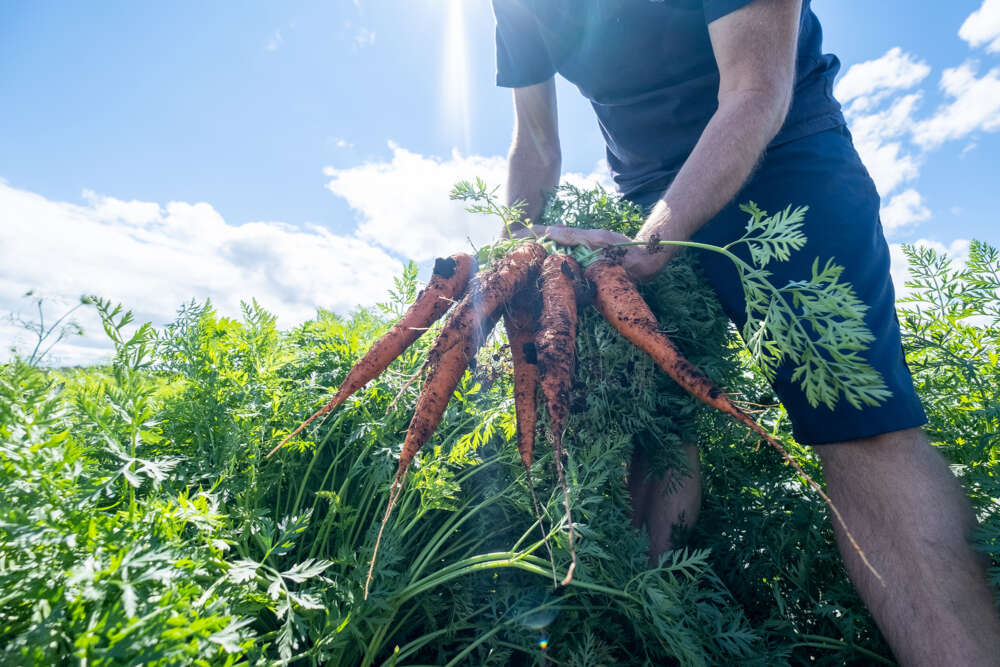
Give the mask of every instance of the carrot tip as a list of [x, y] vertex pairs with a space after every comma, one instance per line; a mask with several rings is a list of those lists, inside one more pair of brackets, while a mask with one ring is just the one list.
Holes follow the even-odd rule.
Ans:
[[559, 584], [563, 586], [568, 586], [572, 581], [574, 572], [576, 565], [575, 558], [571, 563], [569, 567], [566, 575], [564, 579]]

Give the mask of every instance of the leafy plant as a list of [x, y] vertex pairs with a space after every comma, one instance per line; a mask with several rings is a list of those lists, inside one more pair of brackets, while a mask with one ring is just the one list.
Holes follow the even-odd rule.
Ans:
[[35, 344], [25, 362], [30, 365], [40, 364], [48, 355], [52, 348], [68, 336], [77, 336], [83, 334], [83, 329], [76, 321], [71, 318], [74, 312], [87, 303], [86, 297], [66, 311], [52, 322], [46, 322], [46, 318], [44, 298], [36, 294], [33, 290], [29, 290], [23, 296], [32, 300], [37, 314], [37, 320], [28, 319], [20, 315], [12, 313], [7, 317], [12, 323], [29, 332], [34, 336]]
[[952, 469], [964, 483], [981, 521], [977, 546], [991, 557], [993, 565], [991, 577], [994, 586], [1000, 586], [1000, 410], [997, 388], [1000, 384], [1000, 254], [997, 249], [974, 239], [970, 245], [968, 259], [964, 267], [956, 267], [948, 256], [927, 247], [906, 245], [902, 248], [909, 261], [910, 277], [906, 284], [912, 292], [902, 300], [900, 312], [904, 344], [908, 349], [908, 363], [930, 419], [926, 430], [932, 441], [952, 461]]
[[[772, 664], [859, 665], [892, 663], [887, 647], [842, 569], [825, 508], [778, 458], [685, 395], [593, 313], [583, 312], [567, 442], [580, 563], [574, 586], [553, 590], [513, 436], [507, 349], [494, 340], [464, 377], [434, 439], [420, 457], [390, 527], [370, 600], [361, 600], [364, 575], [416, 391], [409, 381], [422, 365], [427, 336], [376, 380], [275, 460], [263, 464], [262, 454], [319, 404], [417, 291], [417, 270], [408, 266], [384, 307], [341, 315], [325, 312], [288, 332], [278, 330], [273, 316], [255, 302], [244, 304], [240, 319], [221, 317], [208, 302], [184, 304], [173, 323], [158, 331], [135, 323], [125, 308], [96, 298], [92, 303], [116, 352], [110, 365], [80, 369], [39, 368], [36, 356], [0, 366], [0, 664], [290, 664], [443, 665]], [[998, 262], [996, 250], [976, 242], [963, 268], [926, 249], [910, 248], [914, 293], [900, 315], [911, 370], [931, 420], [928, 431], [969, 491], [981, 522], [976, 544], [994, 560], [993, 582], [1000, 585], [998, 452]], [[790, 439], [787, 420], [699, 274], [694, 251], [683, 251], [643, 293], [683, 352], [791, 446], [811, 476], [822, 476], [816, 456]], [[625, 464], [635, 447], [644, 447], [660, 469], [679, 465], [679, 444], [696, 441], [701, 449], [706, 495], [702, 516], [685, 545], [649, 569], [644, 535], [631, 527]], [[631, 233], [643, 221], [637, 210], [600, 191], [564, 191], [543, 218]], [[564, 516], [552, 475], [552, 456], [540, 442], [534, 472], [557, 562], [567, 562]], [[765, 215], [750, 237], [772, 238]], [[780, 247], [759, 242], [779, 262]], [[787, 231], [794, 210], [780, 213]]]

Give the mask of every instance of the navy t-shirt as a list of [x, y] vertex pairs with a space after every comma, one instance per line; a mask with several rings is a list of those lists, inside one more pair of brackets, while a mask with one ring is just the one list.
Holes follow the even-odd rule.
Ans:
[[[709, 23], [748, 4], [753, 0], [492, 0], [496, 18], [497, 85], [514, 88], [540, 83], [558, 73], [574, 84], [592, 104], [607, 145], [607, 158], [619, 190], [626, 196], [645, 191], [665, 189], [688, 156], [717, 107], [719, 75], [708, 32]], [[794, 95], [787, 119], [771, 146], [844, 124], [844, 120], [831, 88], [840, 64], [836, 56], [821, 53], [821, 27], [807, 0], [803, 0]]]

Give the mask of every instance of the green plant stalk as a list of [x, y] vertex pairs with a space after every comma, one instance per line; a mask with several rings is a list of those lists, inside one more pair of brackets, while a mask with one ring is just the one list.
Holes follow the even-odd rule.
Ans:
[[[405, 659], [411, 654], [416, 652], [440, 636], [453, 633], [457, 630], [464, 630], [473, 629], [475, 626], [469, 622], [460, 626], [454, 623], [448, 626], [426, 634], [412, 641], [400, 648], [397, 654], [393, 654], [388, 660], [382, 663], [383, 667], [396, 664], [396, 661]], [[486, 610], [484, 607], [477, 611]]]
[[[440, 585], [475, 572], [509, 567], [516, 568], [548, 578], [548, 570], [535, 563], [527, 562], [528, 555], [508, 552], [500, 552], [471, 557], [445, 567], [426, 578], [404, 588], [394, 599], [393, 608], [397, 610], [408, 600]], [[376, 634], [368, 645], [362, 667], [367, 667], [371, 665], [381, 646], [387, 627], [383, 626], [382, 630]], [[535, 558], [538, 561], [544, 565], [545, 561]], [[534, 548], [541, 547], [540, 541]]]
[[[317, 534], [328, 533], [329, 528], [336, 516], [336, 510], [333, 507], [323, 518], [320, 524], [316, 529]], [[321, 490], [325, 488], [328, 480], [333, 471], [333, 465], [327, 467], [327, 469], [317, 488]], [[311, 511], [315, 517], [321, 500], [321, 496], [315, 493]], [[310, 548], [309, 557], [315, 557], [315, 551], [319, 545], [323, 543], [323, 539], [314, 540]]]
[[[308, 486], [312, 471], [315, 466], [322, 448], [329, 436], [329, 431], [327, 435], [323, 440], [321, 444], [317, 444], [314, 448], [314, 452], [305, 472], [302, 476], [295, 498], [290, 507], [286, 507], [285, 515], [295, 514], [298, 510], [302, 499]], [[335, 464], [341, 452], [337, 452], [331, 465], [331, 467]], [[335, 427], [343, 416], [344, 412], [338, 415], [338, 422], [333, 423]], [[323, 488], [321, 483], [320, 488]]]
[[866, 648], [844, 641], [838, 641], [831, 638], [820, 635], [802, 634], [795, 635], [807, 641], [793, 643], [791, 648], [802, 647], [809, 647], [826, 649], [831, 650], [840, 650], [849, 648], [873, 660], [882, 664], [895, 665], [896, 663]]
[[[471, 500], [452, 514], [452, 520], [445, 522], [426, 543], [420, 554], [411, 566], [412, 574], [410, 583], [394, 595], [392, 606], [394, 610], [392, 616], [411, 598], [440, 584], [482, 569], [481, 563], [496, 561], [496, 554], [485, 554], [464, 559], [440, 569], [421, 579], [420, 575], [433, 559], [441, 558], [459, 547], [447, 540], [461, 525], [489, 506], [503, 498], [516, 484], [512, 483], [507, 488], [470, 508]], [[390, 625], [386, 624], [379, 628], [369, 643], [367, 654], [372, 659], [377, 655], [385, 637], [389, 635]], [[499, 455], [494, 455], [479, 465], [473, 467], [459, 478], [462, 482], [480, 471], [487, 470], [499, 461]], [[541, 560], [529, 555], [543, 543], [539, 542], [526, 551], [520, 553], [513, 551], [502, 554], [522, 559], [530, 558], [544, 564]], [[463, 541], [462, 550], [476, 547], [484, 538]], [[406, 499], [418, 497], [418, 493], [410, 492]], [[438, 553], [442, 547], [447, 547], [443, 553]], [[406, 529], [412, 529], [413, 521]], [[401, 507], [400, 516], [404, 513]]]
[[[489, 631], [484, 633], [452, 658], [444, 667], [453, 667], [458, 664], [470, 653], [478, 646], [492, 637], [503, 629], [523, 618], [529, 617], [530, 615], [542, 610], [550, 608], [556, 605], [557, 601], [553, 600], [542, 604], [506, 620], [502, 623], [497, 624]], [[521, 651], [524, 647], [516, 647]]]
[[[477, 504], [468, 511], [464, 511], [472, 501], [471, 499], [454, 514], [461, 516], [456, 523], [447, 522], [432, 536], [428, 547], [421, 552], [427, 555], [414, 562], [415, 566], [414, 577], [418, 576], [438, 547], [447, 537], [449, 533], [455, 530], [482, 509], [500, 500], [512, 487], [508, 486], [505, 490]], [[500, 459], [498, 455], [472, 468], [473, 473], [488, 469], [491, 464], [495, 463]], [[415, 522], [411, 522], [399, 535], [404, 535], [411, 529]], [[459, 477], [459, 484], [466, 478]]]

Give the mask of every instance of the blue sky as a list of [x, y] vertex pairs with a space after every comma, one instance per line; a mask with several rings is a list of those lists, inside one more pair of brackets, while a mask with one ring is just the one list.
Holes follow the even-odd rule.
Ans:
[[[288, 327], [322, 307], [343, 311], [379, 300], [404, 261], [453, 252], [493, 234], [492, 222], [471, 219], [446, 199], [451, 181], [481, 175], [499, 183], [512, 128], [510, 92], [494, 87], [493, 18], [487, 0], [337, 0], [333, 2], [149, 3], [1, 3], [0, 13], [0, 311], [21, 311], [24, 291], [35, 287], [57, 308], [87, 291], [123, 301], [145, 318], [164, 323], [185, 299], [210, 297], [224, 311], [235, 315], [239, 300], [256, 296]], [[844, 62], [839, 85], [855, 136], [882, 193], [887, 234], [893, 244], [923, 240], [961, 256], [968, 238], [1000, 244], [996, 223], [1000, 94], [1000, 0], [936, 3], [816, 1], [813, 5], [825, 28], [825, 48]], [[564, 171], [581, 181], [602, 178], [603, 146], [592, 113], [573, 86], [558, 86]], [[65, 361], [93, 359], [104, 347], [97, 337], [62, 345]], [[0, 325], [0, 344], [8, 348], [17, 333]]]

